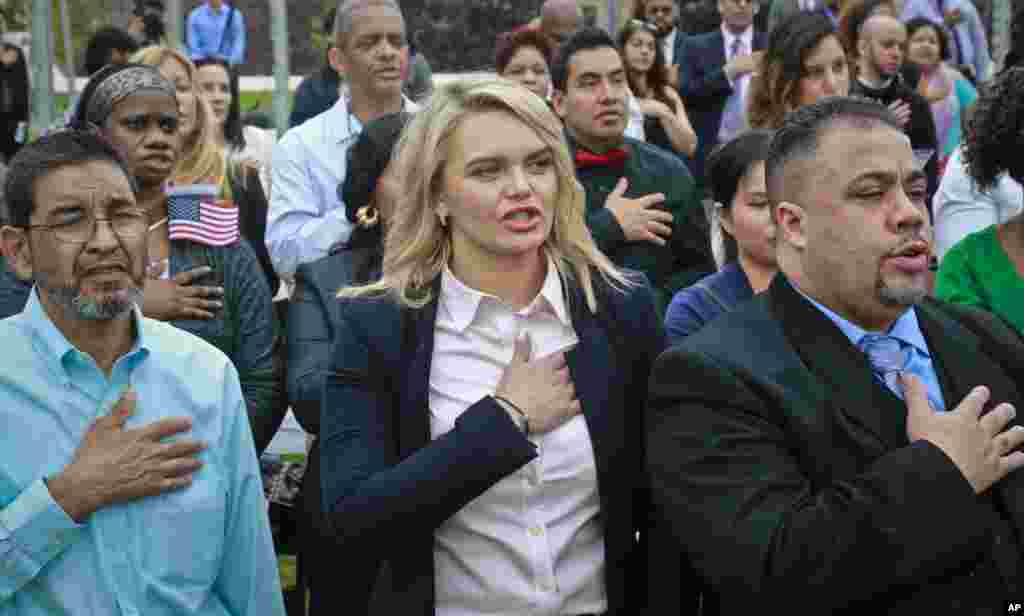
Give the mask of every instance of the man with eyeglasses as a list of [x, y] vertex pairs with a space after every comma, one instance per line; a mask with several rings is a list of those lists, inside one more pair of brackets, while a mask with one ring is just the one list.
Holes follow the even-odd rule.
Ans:
[[285, 133], [274, 150], [270, 199], [266, 240], [272, 262], [278, 276], [290, 280], [298, 265], [315, 261], [327, 255], [333, 247], [348, 240], [353, 227], [336, 188], [344, 181], [348, 151], [365, 124], [377, 118], [404, 110], [415, 111], [417, 106], [402, 95], [402, 87], [409, 68], [409, 48], [404, 19], [397, 0], [341, 0], [334, 21], [334, 45], [328, 55], [332, 68], [346, 77], [340, 97], [333, 107]]
[[767, 38], [766, 33], [758, 31], [754, 24], [754, 17], [759, 7], [758, 0], [718, 0], [718, 9], [722, 19], [720, 28], [711, 32], [687, 38], [683, 50], [680, 65], [680, 91], [692, 124], [698, 136], [698, 148], [692, 169], [699, 181], [703, 176], [704, 159], [717, 143], [725, 143], [747, 128], [745, 113], [747, 95], [751, 78], [757, 71]]
[[0, 585], [0, 612], [20, 616], [51, 614], [285, 614], [259, 469], [238, 373], [224, 353], [181, 329], [144, 317], [140, 309], [147, 259], [148, 215], [136, 202], [136, 188], [122, 159], [110, 144], [92, 133], [61, 130], [24, 147], [12, 161], [5, 187], [11, 220], [0, 231], [3, 251], [19, 276], [36, 282], [22, 313], [0, 321], [4, 351], [0, 356]]

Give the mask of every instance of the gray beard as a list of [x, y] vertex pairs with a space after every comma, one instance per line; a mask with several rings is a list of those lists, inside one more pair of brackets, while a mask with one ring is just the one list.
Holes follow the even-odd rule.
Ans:
[[898, 289], [882, 285], [879, 289], [879, 297], [884, 304], [895, 306], [913, 306], [921, 302], [927, 295], [927, 290], [919, 288], [910, 288]]
[[102, 300], [83, 296], [79, 287], [75, 286], [50, 286], [44, 276], [37, 276], [36, 283], [52, 302], [57, 305], [69, 315], [74, 315], [83, 320], [94, 321], [108, 321], [118, 318], [130, 311], [136, 304], [141, 305], [143, 297], [142, 290], [136, 285], [107, 296]]

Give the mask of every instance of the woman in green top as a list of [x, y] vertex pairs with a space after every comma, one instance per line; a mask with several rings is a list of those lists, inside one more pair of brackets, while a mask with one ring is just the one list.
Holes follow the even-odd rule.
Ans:
[[[977, 306], [997, 314], [1024, 334], [1024, 214], [1019, 214], [1004, 223], [992, 226], [968, 236], [952, 248], [943, 258], [936, 282], [936, 296], [946, 301]], [[1024, 127], [1024, 68], [1012, 68], [1005, 71], [986, 88], [979, 99], [966, 136], [963, 155], [968, 173], [982, 190], [994, 185], [998, 176], [1004, 172], [1018, 182], [1024, 180], [1024, 159], [1006, 138], [1021, 140]]]

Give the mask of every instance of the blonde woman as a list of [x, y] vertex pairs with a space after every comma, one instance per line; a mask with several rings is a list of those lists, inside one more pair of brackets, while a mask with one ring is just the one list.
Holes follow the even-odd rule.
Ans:
[[225, 150], [222, 144], [223, 128], [201, 88], [198, 69], [187, 57], [173, 48], [154, 46], [141, 49], [132, 57], [132, 61], [153, 66], [174, 85], [179, 107], [181, 133], [184, 140], [182, 154], [169, 183], [180, 186], [195, 184], [213, 184], [221, 187], [221, 194], [229, 198], [238, 206], [240, 230], [256, 254], [261, 268], [273, 295], [279, 290], [279, 280], [271, 263], [264, 239], [267, 215], [267, 198], [259, 178], [260, 167], [251, 165], [247, 158], [225, 156]]
[[646, 603], [626, 580], [645, 565], [636, 537], [648, 515], [640, 438], [648, 372], [665, 342], [651, 290], [642, 279], [618, 270], [595, 246], [584, 222], [584, 201], [559, 121], [541, 98], [510, 81], [458, 81], [437, 91], [406, 129], [393, 160], [402, 194], [387, 225], [381, 280], [368, 286], [341, 289], [341, 314], [321, 412], [322, 499], [328, 530], [361, 560], [347, 571], [360, 570], [367, 579], [352, 578], [336, 599], [351, 607], [354, 592], [369, 585], [382, 559], [390, 564], [394, 591], [387, 596], [391, 613], [448, 614], [545, 612], [562, 614], [617, 613]]

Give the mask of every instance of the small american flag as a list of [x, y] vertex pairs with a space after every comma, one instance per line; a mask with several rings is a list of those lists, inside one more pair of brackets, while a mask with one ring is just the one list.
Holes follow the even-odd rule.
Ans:
[[238, 208], [229, 200], [218, 199], [218, 187], [214, 185], [192, 185], [169, 188], [167, 192], [168, 198], [168, 223], [169, 239], [174, 240], [184, 239], [211, 246], [226, 246], [240, 241]]

